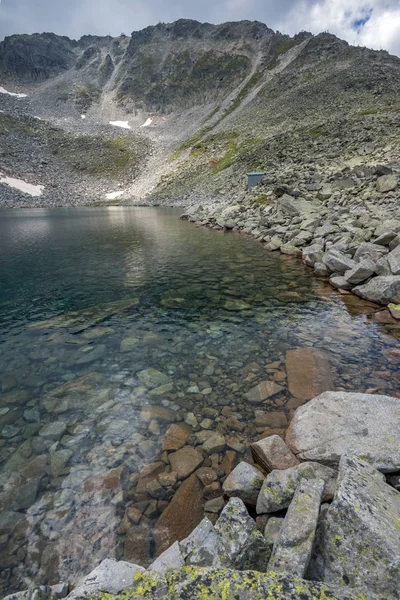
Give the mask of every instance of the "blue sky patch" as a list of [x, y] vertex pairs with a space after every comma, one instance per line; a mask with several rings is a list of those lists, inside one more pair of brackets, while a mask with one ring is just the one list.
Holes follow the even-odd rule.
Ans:
[[359, 18], [353, 21], [351, 25], [353, 29], [354, 29], [359, 32], [365, 25], [370, 19], [372, 15], [373, 10], [372, 8], [370, 9], [365, 9], [362, 11], [363, 15]]

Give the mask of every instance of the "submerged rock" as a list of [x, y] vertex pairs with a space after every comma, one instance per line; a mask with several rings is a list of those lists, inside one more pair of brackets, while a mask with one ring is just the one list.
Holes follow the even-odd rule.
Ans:
[[249, 403], [254, 404], [259, 404], [265, 400], [281, 392], [284, 388], [275, 382], [273, 381], [263, 381], [256, 386], [249, 390], [244, 396]]
[[102, 304], [54, 317], [45, 321], [39, 322], [29, 326], [30, 329], [41, 329], [64, 328], [69, 330], [73, 333], [78, 333], [87, 329], [103, 321], [110, 316], [128, 308], [138, 305], [140, 301], [136, 298], [129, 298], [124, 300]]
[[203, 487], [196, 474], [192, 474], [189, 478], [184, 481], [173, 497], [170, 503], [165, 509], [158, 520], [154, 530], [154, 536], [157, 556], [165, 550], [176, 541], [182, 540], [188, 536], [200, 522], [204, 516], [203, 509], [203, 499], [202, 495]]
[[150, 389], [156, 388], [165, 384], [169, 384], [169, 377], [165, 374], [153, 368], [148, 368], [150, 369], [143, 370], [138, 373], [137, 374], [138, 379], [141, 384]]
[[328, 353], [320, 349], [314, 348], [299, 348], [297, 349], [288, 351], [286, 355], [286, 366], [288, 378], [289, 390], [294, 397], [304, 400], [309, 400], [326, 391], [334, 389], [333, 378]]
[[203, 462], [203, 455], [194, 448], [190, 446], [187, 446], [169, 455], [169, 458], [172, 470], [177, 473], [179, 479], [184, 479], [190, 475]]
[[286, 435], [286, 442], [294, 454], [301, 460], [318, 461], [328, 465], [338, 465], [341, 455], [348, 451], [365, 458], [382, 472], [395, 472], [400, 470], [400, 399], [387, 396], [340, 392], [325, 392], [305, 405], [297, 409]]
[[353, 588], [362, 585], [375, 592], [383, 594], [387, 598], [398, 598], [400, 575], [400, 493], [385, 483], [384, 476], [364, 461], [346, 454], [340, 461], [338, 487], [334, 500], [324, 517], [318, 530], [315, 550], [308, 574], [309, 578], [335, 583], [344, 582]]

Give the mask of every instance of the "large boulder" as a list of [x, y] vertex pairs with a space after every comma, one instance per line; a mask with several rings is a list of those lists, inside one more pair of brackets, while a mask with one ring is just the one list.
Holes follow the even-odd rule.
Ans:
[[268, 570], [290, 574], [299, 577], [304, 576], [310, 561], [320, 508], [322, 496], [325, 484], [324, 480], [316, 479], [317, 480], [304, 481], [297, 487], [294, 497], [290, 505], [282, 527], [275, 543]]
[[328, 269], [332, 273], [337, 273], [342, 275], [348, 270], [353, 269], [356, 265], [355, 261], [350, 258], [342, 253], [336, 250], [331, 250], [323, 256], [322, 262]]
[[[275, 600], [320, 600], [326, 599], [333, 600], [384, 600], [384, 596], [379, 596], [368, 590], [362, 589], [354, 590], [341, 586], [312, 582], [288, 575], [276, 573], [270, 573], [244, 572], [236, 570], [205, 568], [186, 568], [174, 572], [168, 572], [164, 575], [157, 576], [153, 573], [145, 573], [137, 575], [133, 587], [124, 597], [129, 600], [197, 600], [209, 598], [215, 600], [263, 600], [267, 598]], [[101, 600], [100, 596], [95, 596], [93, 600]]]
[[144, 568], [137, 565], [122, 561], [118, 562], [112, 559], [105, 559], [97, 568], [84, 578], [77, 588], [68, 595], [69, 600], [84, 598], [88, 597], [92, 594], [103, 592], [109, 594], [117, 594], [132, 585], [136, 574], [144, 571]]
[[400, 275], [400, 246], [398, 246], [392, 250], [387, 256], [389, 266], [392, 274], [395, 275]]
[[354, 255], [354, 259], [357, 263], [363, 260], [367, 259], [371, 260], [375, 262], [383, 256], [388, 253], [388, 249], [381, 245], [375, 243], [369, 242], [364, 242], [359, 245]]
[[389, 396], [339, 392], [325, 392], [297, 410], [286, 434], [286, 442], [294, 454], [301, 460], [317, 461], [332, 466], [338, 464], [342, 454], [349, 450], [364, 457], [382, 472], [394, 472], [400, 470], [400, 400]]
[[204, 518], [201, 522], [187, 538], [180, 543], [180, 548], [185, 560], [185, 565], [191, 565], [207, 567], [221, 567], [226, 565], [224, 547], [222, 538], [217, 532], [211, 522], [208, 518]]
[[300, 483], [305, 480], [320, 479], [325, 482], [322, 499], [324, 501], [332, 501], [336, 488], [337, 472], [333, 469], [315, 462], [308, 462], [285, 470], [277, 470], [273, 471], [266, 477], [258, 497], [256, 510], [258, 514], [264, 514], [281, 511], [289, 506], [297, 488]]
[[230, 497], [238, 497], [244, 502], [249, 505], [256, 506], [258, 495], [263, 483], [264, 479], [263, 475], [253, 466], [245, 462], [240, 462], [228, 476], [224, 482], [222, 487], [224, 494]]
[[386, 193], [393, 190], [397, 187], [398, 183], [398, 179], [396, 175], [392, 174], [388, 174], [379, 177], [376, 183], [377, 191], [381, 193]]
[[346, 281], [350, 284], [358, 284], [366, 280], [374, 274], [376, 267], [376, 263], [372, 260], [367, 258], [361, 261], [352, 269], [346, 272], [344, 276]]
[[245, 570], [249, 569], [261, 572], [266, 572], [271, 553], [271, 549], [264, 537], [258, 529], [256, 523], [250, 516], [243, 502], [238, 498], [231, 498], [221, 514], [215, 526], [215, 530], [219, 533], [223, 540], [223, 549], [227, 563], [224, 565], [230, 567], [240, 570]]
[[324, 516], [318, 529], [316, 544], [308, 575], [313, 579], [335, 583], [344, 582], [353, 588], [362, 585], [375, 592], [383, 594], [387, 598], [398, 598], [400, 575], [400, 494], [385, 482], [384, 476], [364, 461], [345, 454], [340, 461], [338, 486], [334, 501]]
[[398, 303], [400, 302], [400, 275], [388, 275], [386, 276], [379, 276], [372, 279], [364, 285], [353, 288], [353, 293], [367, 300], [381, 304]]

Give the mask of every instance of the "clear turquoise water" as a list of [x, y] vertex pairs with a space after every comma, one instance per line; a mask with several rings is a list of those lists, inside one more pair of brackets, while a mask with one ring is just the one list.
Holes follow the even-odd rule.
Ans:
[[[146, 465], [164, 461], [166, 471], [171, 470], [161, 444], [171, 420], [197, 422], [186, 444], [201, 447], [198, 430], [221, 431], [228, 444], [212, 460], [220, 481], [224, 476], [223, 458], [227, 449], [236, 448], [236, 461], [247, 454], [248, 445], [263, 434], [266, 414], [279, 412], [289, 419], [285, 359], [287, 350], [314, 346], [328, 352], [336, 389], [355, 391], [377, 388], [384, 393], [398, 393], [398, 366], [389, 353], [398, 340], [399, 329], [391, 324], [379, 324], [370, 316], [374, 309], [351, 297], [341, 297], [297, 260], [266, 252], [258, 242], [243, 236], [200, 228], [179, 219], [179, 210], [140, 208], [84, 208], [72, 209], [1, 211], [0, 216], [0, 439], [0, 594], [27, 587], [29, 582], [42, 583], [73, 580], [108, 555], [148, 563], [156, 551], [157, 520], [173, 496], [176, 486], [155, 498], [137, 487], [139, 474]], [[73, 327], [29, 327], [55, 316], [122, 300], [128, 300], [131, 306], [77, 332]], [[284, 390], [259, 405], [250, 405], [243, 394], [262, 381], [273, 378]], [[169, 386], [155, 395], [140, 373], [150, 368], [159, 371]], [[243, 426], [242, 431], [228, 429], [226, 406]], [[124, 520], [125, 511], [134, 506], [142, 515], [138, 523]], [[160, 407], [168, 411], [160, 416]]]

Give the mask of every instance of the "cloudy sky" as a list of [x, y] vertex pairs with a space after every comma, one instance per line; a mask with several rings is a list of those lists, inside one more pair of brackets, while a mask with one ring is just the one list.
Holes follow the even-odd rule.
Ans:
[[0, 39], [12, 33], [28, 33], [50, 31], [76, 38], [86, 33], [118, 35], [122, 32], [129, 33], [160, 21], [170, 22], [182, 17], [215, 23], [245, 19], [262, 21], [273, 29], [286, 33], [293, 34], [301, 30], [307, 30], [316, 33], [326, 30], [339, 36], [354, 44], [359, 44], [378, 49], [385, 49], [400, 56], [400, 0], [120, 0], [0, 0]]

